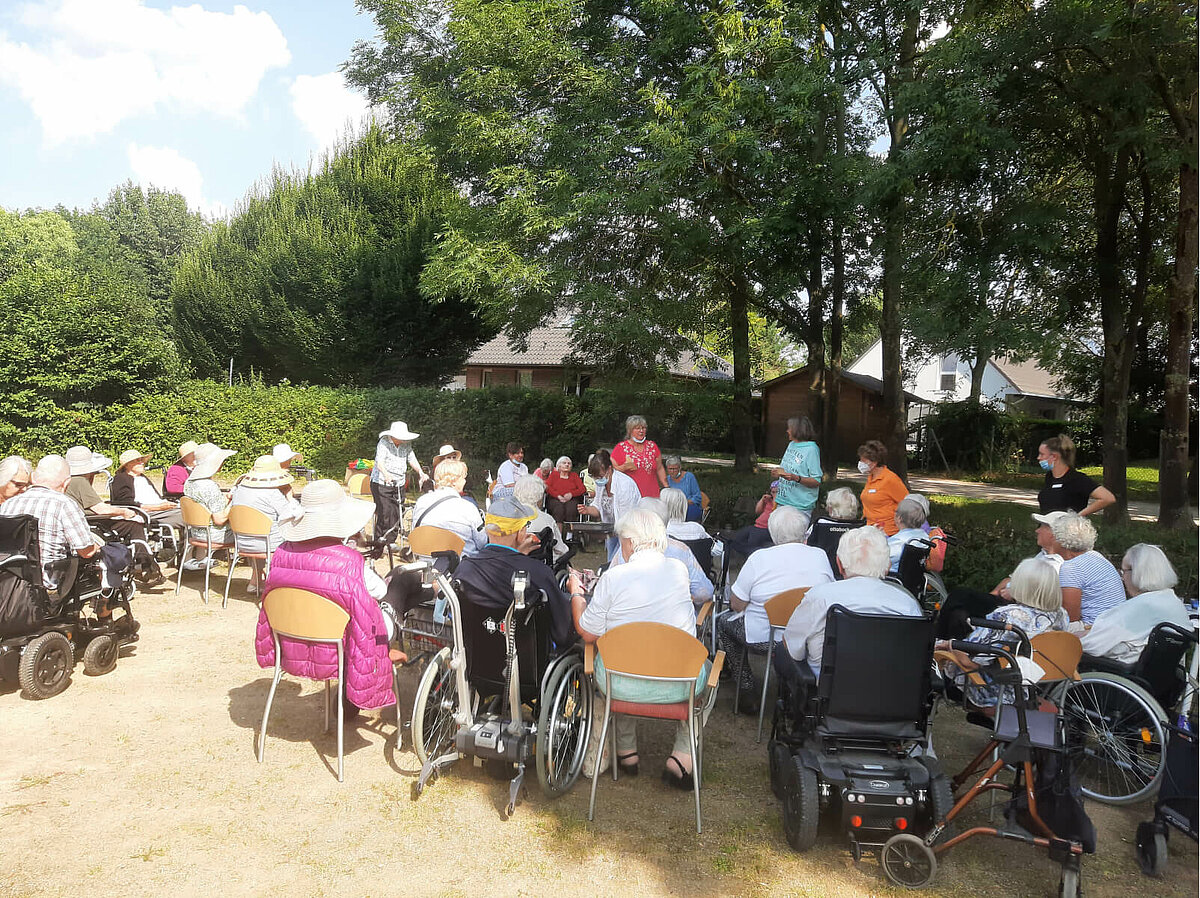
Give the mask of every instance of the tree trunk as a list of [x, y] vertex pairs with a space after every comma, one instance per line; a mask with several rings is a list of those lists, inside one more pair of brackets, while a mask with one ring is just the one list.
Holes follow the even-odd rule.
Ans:
[[1183, 528], [1192, 526], [1187, 485], [1187, 474], [1190, 438], [1189, 389], [1190, 362], [1189, 352], [1193, 334], [1193, 309], [1196, 302], [1196, 282], [1199, 250], [1197, 238], [1198, 216], [1197, 139], [1197, 103], [1193, 94], [1182, 139], [1182, 151], [1179, 175], [1179, 200], [1174, 267], [1168, 287], [1168, 345], [1165, 376], [1165, 402], [1164, 425], [1160, 435], [1159, 526], [1166, 528]]
[[809, 241], [809, 271], [807, 287], [809, 295], [807, 315], [806, 346], [808, 354], [807, 365], [812, 374], [810, 382], [810, 419], [819, 426], [824, 419], [829, 396], [826, 371], [824, 324], [825, 292], [823, 280], [824, 247], [821, 223], [810, 228]]
[[991, 349], [979, 348], [976, 353], [975, 361], [971, 368], [971, 381], [969, 401], [977, 404], [981, 401], [983, 377], [992, 356]]
[[[843, 320], [845, 281], [845, 252], [843, 238], [843, 215], [840, 205], [835, 205], [831, 219], [831, 257], [829, 354], [825, 377], [826, 398], [821, 425], [823, 470], [831, 478], [836, 478], [839, 460], [844, 450], [838, 437], [838, 425], [843, 346]], [[844, 95], [839, 91], [835, 97], [834, 126], [834, 164], [840, 166], [846, 155], [846, 107]], [[835, 83], [841, 84], [844, 65], [844, 55], [841, 44], [840, 15], [840, 4], [835, 4], [832, 14], [835, 57], [834, 61]]]
[[733, 429], [735, 456], [735, 470], [742, 472], [752, 472], [755, 463], [751, 387], [751, 366], [749, 312], [750, 287], [744, 275], [739, 272], [734, 275], [729, 283], [730, 295], [730, 321], [733, 356]]

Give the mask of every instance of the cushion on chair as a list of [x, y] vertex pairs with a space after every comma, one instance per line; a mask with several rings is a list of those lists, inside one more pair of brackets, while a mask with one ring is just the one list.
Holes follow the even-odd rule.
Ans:
[[670, 703], [665, 704], [633, 702], [614, 699], [611, 704], [613, 713], [627, 714], [636, 716], [683, 721], [687, 720], [689, 713], [689, 704], [685, 702]]

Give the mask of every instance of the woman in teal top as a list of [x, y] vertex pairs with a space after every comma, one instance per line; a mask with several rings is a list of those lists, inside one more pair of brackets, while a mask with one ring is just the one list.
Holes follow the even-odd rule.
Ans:
[[810, 513], [817, 501], [822, 474], [819, 448], [816, 442], [816, 432], [810, 420], [804, 416], [787, 419], [787, 431], [790, 442], [776, 470], [780, 480], [776, 500], [778, 505], [789, 505]]

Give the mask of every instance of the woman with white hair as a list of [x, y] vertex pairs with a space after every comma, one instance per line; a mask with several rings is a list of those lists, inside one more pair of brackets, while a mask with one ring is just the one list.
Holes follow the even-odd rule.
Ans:
[[[707, 569], [689, 544], [673, 537], [668, 533], [664, 552], [667, 558], [675, 558], [684, 564], [688, 573], [690, 595], [694, 603], [700, 605], [713, 598], [714, 588]], [[665, 527], [669, 527], [669, 513], [665, 503], [661, 498], [645, 497], [637, 502], [636, 508], [652, 511], [662, 521]], [[627, 559], [619, 549], [611, 560], [611, 566], [615, 567], [625, 563]], [[711, 566], [711, 549], [708, 565]]]
[[434, 468], [434, 489], [421, 495], [413, 507], [412, 526], [434, 526], [454, 533], [464, 541], [464, 555], [474, 555], [487, 544], [487, 537], [483, 530], [483, 516], [476, 504], [462, 495], [469, 468], [460, 458], [446, 458]]
[[1097, 616], [1091, 627], [1081, 638], [1085, 654], [1128, 664], [1136, 662], [1147, 642], [1151, 631], [1161, 623], [1173, 623], [1191, 632], [1192, 627], [1187, 610], [1173, 590], [1179, 579], [1161, 547], [1145, 544], [1136, 544], [1127, 551], [1122, 559], [1120, 573], [1129, 599]]
[[660, 450], [655, 442], [647, 439], [647, 423], [645, 418], [639, 415], [630, 415], [625, 422], [626, 438], [611, 449], [611, 460], [615, 470], [629, 475], [634, 481], [642, 497], [657, 497], [661, 488], [667, 485], [665, 469]]
[[554, 468], [554, 464], [553, 460], [547, 457], [542, 460], [538, 468], [532, 473], [544, 482], [547, 480]]
[[[1042, 560], [1030, 558], [1020, 562], [1012, 574], [1009, 585], [1014, 601], [1000, 606], [986, 616], [989, 621], [1017, 626], [1030, 638], [1047, 631], [1066, 629], [1068, 622], [1062, 603], [1057, 576], [1052, 565]], [[944, 662], [943, 671], [965, 694], [968, 701], [979, 708], [994, 708], [1002, 699], [1012, 701], [1012, 687], [1005, 687], [1003, 697], [1001, 687], [995, 684], [979, 685], [970, 683], [966, 674], [979, 666], [976, 656], [955, 651], [957, 662]], [[983, 645], [1003, 645], [1010, 648], [1016, 645], [1018, 639], [1013, 632], [977, 626], [966, 640]], [[937, 643], [938, 649], [949, 650], [949, 640]]]
[[806, 541], [808, 545], [822, 549], [826, 553], [832, 568], [837, 572], [837, 549], [843, 535], [852, 530], [864, 526], [866, 522], [860, 518], [860, 508], [858, 498], [850, 488], [841, 487], [832, 490], [827, 494], [824, 506], [826, 512], [813, 522]]
[[927, 508], [915, 495], [911, 493], [898, 503], [894, 516], [898, 531], [888, 538], [890, 561], [889, 572], [896, 573], [904, 547], [914, 540], [927, 540], [927, 534], [923, 527], [927, 521]]
[[572, 469], [572, 460], [567, 456], [558, 457], [553, 470], [546, 479], [545, 509], [558, 523], [561, 530], [566, 522], [578, 520], [580, 503], [585, 493], [584, 481]]
[[1094, 550], [1096, 531], [1089, 520], [1075, 513], [1066, 513], [1057, 518], [1050, 526], [1058, 553], [1064, 560], [1059, 571], [1063, 606], [1073, 623], [1079, 622], [1089, 627], [1101, 613], [1119, 605], [1125, 600], [1125, 590], [1120, 575], [1112, 564], [1102, 555]]
[[32, 464], [21, 456], [11, 455], [0, 461], [0, 504], [17, 495], [30, 486], [32, 477]]
[[759, 707], [759, 689], [749, 665], [741, 665], [743, 648], [764, 655], [769, 647], [770, 626], [764, 604], [777, 594], [787, 590], [833, 582], [835, 578], [826, 553], [803, 543], [808, 527], [808, 516], [793, 506], [780, 506], [771, 515], [768, 525], [774, 545], [756, 552], [748, 558], [733, 585], [730, 597], [730, 608], [735, 613], [721, 618], [718, 624], [718, 643], [726, 652], [726, 664], [739, 690], [738, 711], [757, 715]]
[[537, 516], [528, 524], [528, 533], [540, 536], [546, 529], [550, 530], [554, 545], [553, 558], [555, 562], [570, 549], [562, 538], [556, 521], [541, 508], [545, 495], [545, 483], [535, 473], [518, 478], [514, 486], [513, 498], [537, 511]]
[[668, 514], [667, 532], [669, 536], [686, 542], [693, 540], [710, 540], [709, 534], [699, 522], [688, 520], [689, 504], [686, 494], [682, 491], [674, 488], [665, 488], [660, 493], [659, 498], [665, 506]]
[[[667, 540], [664, 524], [659, 516], [649, 509], [635, 508], [618, 519], [615, 531], [627, 563], [610, 569], [600, 578], [590, 602], [581, 594], [572, 595], [572, 608], [576, 629], [585, 643], [595, 643], [599, 637], [623, 624], [638, 622], [657, 622], [695, 634], [695, 612], [689, 592], [687, 572], [682, 562], [665, 556]], [[649, 703], [667, 703], [686, 700], [686, 693], [680, 694], [679, 685], [621, 680], [612, 697], [626, 701]], [[669, 784], [685, 789], [692, 789], [690, 743], [686, 721], [680, 721], [663, 777]], [[636, 774], [639, 768], [636, 719], [617, 714], [613, 720], [616, 736], [617, 756], [615, 760], [623, 773]], [[605, 693], [607, 684], [602, 661], [597, 657], [595, 664], [595, 682], [600, 692]], [[708, 674], [706, 664], [698, 683]]]

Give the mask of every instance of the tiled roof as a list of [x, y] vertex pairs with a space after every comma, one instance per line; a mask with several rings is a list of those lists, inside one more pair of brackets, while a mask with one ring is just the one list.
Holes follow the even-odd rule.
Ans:
[[1003, 358], [996, 358], [992, 363], [1014, 386], [1021, 393], [1027, 395], [1076, 400], [1082, 399], [1059, 387], [1057, 377], [1039, 366], [1036, 361], [1017, 362]]

